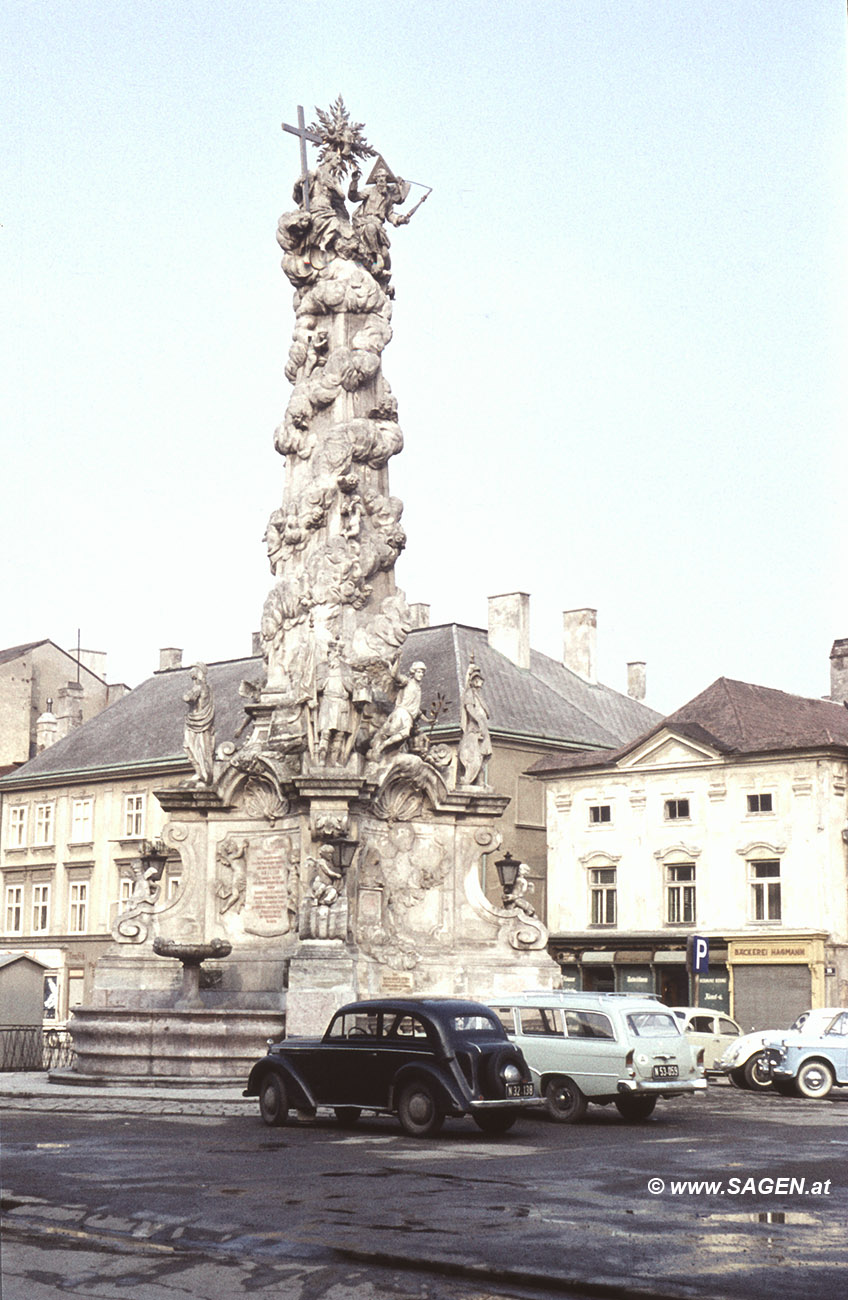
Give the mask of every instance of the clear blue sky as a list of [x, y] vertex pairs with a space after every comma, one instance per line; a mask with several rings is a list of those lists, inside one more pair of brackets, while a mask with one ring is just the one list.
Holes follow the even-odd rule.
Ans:
[[826, 694], [831, 640], [848, 634], [844, 532], [846, 283], [845, 4], [840, 0], [564, 0], [530, 3], [183, 0], [6, 0], [2, 52], [2, 264], [3, 594], [0, 645], [45, 637], [109, 651], [109, 678], [135, 684], [156, 667], [160, 645], [210, 660], [247, 653], [271, 581], [261, 535], [280, 499], [284, 464], [271, 443], [289, 396], [283, 370], [294, 317], [274, 232], [298, 169], [297, 145], [279, 126], [342, 95], [371, 142], [401, 175], [433, 186], [432, 198], [394, 239], [395, 335], [382, 361], [399, 403], [407, 449], [390, 466], [410, 542], [396, 573], [410, 601], [430, 601], [433, 620], [485, 624], [488, 594], [530, 591], [533, 645], [557, 656], [563, 608], [597, 606], [601, 680], [624, 690], [626, 660], [647, 660], [650, 704], [669, 712], [722, 674], [810, 695]]

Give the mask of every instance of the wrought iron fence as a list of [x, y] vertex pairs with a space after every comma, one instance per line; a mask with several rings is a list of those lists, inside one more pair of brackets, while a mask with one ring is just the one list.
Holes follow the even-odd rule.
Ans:
[[0, 1027], [0, 1071], [45, 1071], [62, 1068], [73, 1068], [75, 1060], [72, 1038], [67, 1029], [24, 1026]]

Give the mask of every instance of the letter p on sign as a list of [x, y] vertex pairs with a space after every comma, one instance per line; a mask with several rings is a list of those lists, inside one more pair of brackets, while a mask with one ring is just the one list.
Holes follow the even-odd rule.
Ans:
[[687, 964], [691, 973], [698, 975], [709, 973], [709, 941], [705, 936], [691, 935], [687, 941]]

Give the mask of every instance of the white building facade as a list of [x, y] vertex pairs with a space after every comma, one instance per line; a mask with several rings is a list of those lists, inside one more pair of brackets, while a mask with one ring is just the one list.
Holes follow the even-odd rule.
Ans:
[[655, 992], [671, 1005], [689, 1005], [695, 991], [686, 967], [686, 939], [695, 932], [710, 939], [710, 970], [700, 978], [699, 1003], [732, 1014], [747, 1029], [786, 1024], [808, 1006], [848, 1004], [848, 862], [846, 840], [846, 782], [848, 778], [848, 711], [839, 703], [802, 699], [779, 692], [722, 679], [639, 741], [611, 756], [567, 755], [535, 765], [547, 785], [549, 928], [565, 986]]

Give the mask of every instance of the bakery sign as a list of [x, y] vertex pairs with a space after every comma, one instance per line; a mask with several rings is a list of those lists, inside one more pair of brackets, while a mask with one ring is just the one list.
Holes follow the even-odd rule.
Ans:
[[735, 964], [756, 963], [807, 963], [810, 958], [809, 945], [801, 942], [758, 940], [756, 941], [730, 941], [728, 945], [728, 961]]

